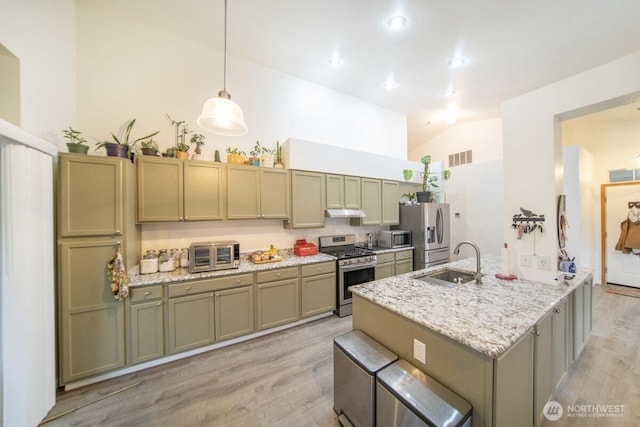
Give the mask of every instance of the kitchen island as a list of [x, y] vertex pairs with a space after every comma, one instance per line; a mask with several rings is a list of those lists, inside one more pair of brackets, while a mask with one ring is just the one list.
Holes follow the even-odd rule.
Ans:
[[[564, 320], [555, 335], [563, 333], [560, 365], [564, 369], [568, 360], [566, 344], [574, 341], [566, 332], [570, 330], [572, 316], [559, 308], [577, 287], [593, 279], [589, 272], [580, 272], [572, 280], [549, 284], [520, 280], [509, 281], [496, 279], [495, 274], [500, 271], [500, 259], [496, 257], [482, 257], [483, 284], [478, 285], [473, 281], [464, 284], [447, 286], [416, 279], [427, 272], [442, 269], [443, 265], [353, 287], [353, 328], [361, 330], [463, 397], [473, 405], [473, 426], [523, 426], [537, 424], [540, 398], [534, 395], [534, 378], [543, 377], [536, 369], [536, 342], [543, 325], [551, 324], [551, 314], [557, 314]], [[472, 271], [476, 270], [475, 258], [450, 263], [445, 266]], [[414, 357], [424, 343], [426, 358]]]

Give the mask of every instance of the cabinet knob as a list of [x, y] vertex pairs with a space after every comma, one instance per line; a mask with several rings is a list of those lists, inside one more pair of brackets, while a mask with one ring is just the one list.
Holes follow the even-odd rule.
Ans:
[[210, 292], [210, 297], [213, 297], [214, 295], [213, 291], [211, 294]]
[[561, 309], [559, 308], [555, 308], [554, 311], [556, 314], [561, 312]]
[[236, 279], [236, 284], [240, 284], [241, 283], [240, 279]]
[[189, 218], [185, 216], [183, 219], [185, 221], [189, 220], [187, 219]]
[[161, 305], [161, 304], [159, 301], [156, 305], [156, 307], [160, 307]]
[[122, 234], [121, 230], [117, 229], [119, 230], [115, 230], [114, 234], [116, 235], [120, 235]]
[[540, 336], [541, 334], [539, 331], [535, 330], [534, 329], [533, 334], [536, 336]]
[[277, 276], [280, 277], [281, 275], [280, 271], [279, 273], [278, 271]]
[[150, 292], [148, 291], [147, 290], [144, 294], [145, 297], [150, 295]]
[[190, 286], [186, 287], [185, 291], [186, 290], [188, 293], [191, 289], [191, 288]]

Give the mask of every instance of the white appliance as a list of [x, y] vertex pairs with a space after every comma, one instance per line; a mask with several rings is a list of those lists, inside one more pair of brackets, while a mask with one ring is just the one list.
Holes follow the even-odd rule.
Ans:
[[434, 203], [424, 203], [415, 205], [400, 205], [400, 224], [390, 228], [411, 231], [412, 240], [414, 248], [414, 270], [425, 268], [450, 262], [450, 209], [448, 204]]

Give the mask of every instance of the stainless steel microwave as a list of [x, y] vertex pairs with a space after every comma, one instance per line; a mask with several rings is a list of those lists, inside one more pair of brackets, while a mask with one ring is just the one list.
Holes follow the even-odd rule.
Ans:
[[238, 241], [227, 241], [200, 242], [191, 244], [189, 250], [189, 272], [193, 273], [218, 270], [239, 268], [240, 259], [240, 249]]
[[411, 231], [407, 230], [392, 230], [388, 231], [380, 231], [378, 238], [378, 246], [384, 248], [395, 248], [406, 247], [411, 246]]

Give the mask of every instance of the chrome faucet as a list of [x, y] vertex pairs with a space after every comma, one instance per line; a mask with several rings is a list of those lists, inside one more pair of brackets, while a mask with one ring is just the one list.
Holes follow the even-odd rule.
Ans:
[[481, 284], [482, 282], [481, 268], [480, 255], [480, 250], [477, 245], [470, 241], [463, 241], [458, 243], [454, 249], [454, 254], [458, 256], [460, 247], [464, 244], [467, 244], [473, 247], [476, 253], [476, 267], [477, 267], [475, 276], [475, 280], [476, 284]]

